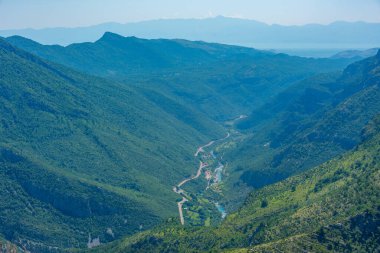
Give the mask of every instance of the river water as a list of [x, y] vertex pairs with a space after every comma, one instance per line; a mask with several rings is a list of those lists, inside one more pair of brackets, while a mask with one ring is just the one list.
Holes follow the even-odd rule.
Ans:
[[219, 164], [219, 168], [218, 166], [214, 171], [216, 173], [215, 176], [215, 183], [221, 183], [222, 179], [222, 174], [224, 166], [221, 164]]
[[[215, 174], [215, 178], [214, 183], [221, 183], [222, 181], [222, 174], [224, 166], [223, 164], [219, 163], [219, 166], [214, 170]], [[221, 218], [223, 219], [227, 216], [227, 212], [226, 212], [224, 207], [220, 204], [216, 202], [215, 205], [218, 210], [221, 214]]]
[[225, 210], [223, 206], [218, 203], [215, 203], [215, 205], [218, 210], [221, 214], [221, 218], [223, 219], [227, 216], [227, 212]]

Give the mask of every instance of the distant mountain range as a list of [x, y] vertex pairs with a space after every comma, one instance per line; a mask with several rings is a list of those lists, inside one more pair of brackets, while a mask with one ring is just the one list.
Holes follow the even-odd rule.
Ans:
[[323, 48], [336, 49], [353, 49], [378, 47], [380, 44], [380, 24], [375, 23], [355, 22], [337, 22], [327, 25], [312, 24], [299, 26], [270, 25], [252, 20], [239, 19], [219, 16], [219, 17], [204, 19], [174, 19], [145, 21], [141, 22], [124, 24], [114, 23], [106, 23], [94, 26], [73, 28], [58, 28], [11, 30], [6, 30], [0, 31], [0, 36], [9, 37], [7, 36], [18, 35], [29, 38], [44, 44], [54, 44], [67, 45], [73, 43], [96, 41], [105, 31], [117, 33], [126, 36], [135, 36], [148, 39], [161, 38], [173, 39], [178, 38], [192, 40], [197, 40], [247, 46], [265, 49]]

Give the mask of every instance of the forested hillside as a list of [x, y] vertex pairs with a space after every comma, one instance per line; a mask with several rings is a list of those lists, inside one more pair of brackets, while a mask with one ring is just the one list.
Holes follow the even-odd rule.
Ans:
[[189, 1], [161, 0], [128, 1], [114, 0], [50, 1], [0, 0], [0, 253], [270, 253], [274, 252], [295, 253], [380, 253], [380, 0], [354, 1], [247, 0]]
[[[236, 178], [230, 181], [236, 185], [229, 185], [235, 189], [244, 188], [244, 184], [254, 188], [259, 188], [267, 184], [275, 182], [294, 174], [310, 168], [328, 160], [351, 149], [360, 142], [360, 136], [363, 128], [380, 110], [380, 52], [376, 56], [351, 64], [341, 73], [321, 74], [301, 81], [275, 97], [262, 107], [255, 111], [248, 117], [239, 122], [238, 128], [242, 131], [253, 135], [249, 138], [236, 149], [232, 150], [227, 159], [234, 162], [234, 171], [230, 173]], [[243, 185], [235, 184], [240, 179]]]
[[0, 39], [0, 110], [1, 114], [0, 133], [1, 194], [0, 199], [0, 233], [7, 239], [27, 246], [31, 249], [49, 247], [82, 247], [86, 245], [89, 235], [104, 242], [148, 228], [165, 218], [176, 215], [175, 195], [170, 187], [184, 177], [191, 175], [196, 164], [192, 158], [193, 152], [198, 145], [212, 138], [226, 135], [225, 131], [218, 124], [164, 96], [160, 97], [159, 106], [131, 87], [102, 79], [88, 76], [48, 62], [14, 47]]
[[379, 248], [380, 187], [379, 183], [380, 175], [380, 116], [376, 116], [363, 132], [362, 139], [363, 143], [352, 151], [325, 163], [311, 170], [278, 183], [252, 192], [244, 204], [237, 212], [232, 214], [217, 228], [201, 228], [181, 227], [170, 222], [155, 229], [135, 236], [99, 249], [98, 252], [108, 251], [113, 252], [271, 252], [279, 251], [284, 252], [377, 252]]

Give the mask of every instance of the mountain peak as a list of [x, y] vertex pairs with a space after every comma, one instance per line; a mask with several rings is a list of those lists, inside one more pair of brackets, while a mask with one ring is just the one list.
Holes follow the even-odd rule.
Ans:
[[121, 39], [126, 38], [118, 34], [110, 32], [106, 31], [108, 32], [105, 32], [101, 38], [99, 39], [103, 41], [118, 39]]
[[105, 32], [101, 38], [97, 41], [106, 42], [120, 42], [128, 40], [137, 40], [138, 38], [133, 36], [127, 37], [125, 37], [121, 35], [115, 33], [109, 32]]

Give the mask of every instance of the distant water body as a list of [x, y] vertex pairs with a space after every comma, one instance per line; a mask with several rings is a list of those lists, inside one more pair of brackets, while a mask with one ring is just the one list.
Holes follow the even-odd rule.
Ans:
[[380, 44], [273, 44], [254, 43], [250, 44], [245, 44], [241, 46], [245, 46], [263, 50], [266, 50], [278, 53], [283, 53], [294, 56], [308, 57], [321, 58], [325, 58], [330, 57], [340, 52], [348, 50], [365, 50], [373, 48], [379, 48]]

